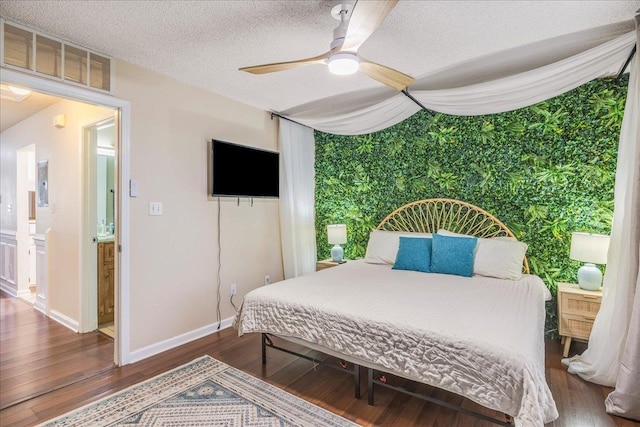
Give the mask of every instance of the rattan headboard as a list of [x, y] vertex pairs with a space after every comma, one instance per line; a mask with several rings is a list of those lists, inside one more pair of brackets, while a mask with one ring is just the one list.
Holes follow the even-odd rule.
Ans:
[[[449, 231], [479, 237], [515, 236], [504, 224], [491, 214], [482, 209], [471, 204], [451, 199], [436, 198], [417, 201], [405, 205], [392, 212], [378, 225], [377, 230], [435, 233], [440, 229], [445, 229]], [[525, 256], [523, 263], [523, 271], [528, 274], [529, 270], [528, 262]]]

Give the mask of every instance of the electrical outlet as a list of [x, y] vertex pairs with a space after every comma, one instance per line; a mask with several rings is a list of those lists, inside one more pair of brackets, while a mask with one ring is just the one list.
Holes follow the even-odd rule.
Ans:
[[270, 277], [269, 275], [265, 275], [264, 280], [264, 285], [269, 285], [270, 283]]
[[230, 292], [231, 296], [233, 296], [237, 294], [237, 288], [235, 283], [230, 285]]

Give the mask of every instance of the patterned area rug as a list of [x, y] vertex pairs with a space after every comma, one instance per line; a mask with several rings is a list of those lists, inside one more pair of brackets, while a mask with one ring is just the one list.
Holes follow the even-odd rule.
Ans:
[[208, 356], [204, 356], [187, 364], [42, 424], [47, 427], [58, 426], [217, 426], [358, 426], [352, 422], [290, 394]]

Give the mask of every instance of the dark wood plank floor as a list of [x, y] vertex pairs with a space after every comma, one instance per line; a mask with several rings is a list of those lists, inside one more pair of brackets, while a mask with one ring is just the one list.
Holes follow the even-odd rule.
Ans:
[[23, 401], [114, 368], [114, 342], [100, 333], [77, 334], [33, 309], [31, 305], [20, 299], [11, 297], [4, 292], [0, 292], [0, 408], [5, 408]]
[[[57, 416], [178, 366], [206, 354], [273, 384], [293, 394], [365, 426], [462, 426], [486, 427], [494, 425], [466, 415], [385, 389], [376, 389], [376, 406], [367, 406], [366, 397], [356, 400], [353, 396], [352, 376], [322, 365], [314, 369], [311, 362], [280, 352], [268, 349], [268, 362], [266, 367], [261, 364], [259, 335], [253, 334], [238, 338], [234, 329], [227, 329], [136, 363], [116, 369], [11, 407], [0, 412], [0, 425], [5, 426], [29, 426]], [[568, 427], [640, 427], [639, 423], [606, 414], [603, 401], [611, 389], [585, 382], [573, 375], [569, 375], [561, 364], [561, 344], [556, 341], [547, 341], [547, 378], [560, 413], [560, 419], [549, 425]], [[459, 397], [424, 385], [416, 385], [415, 390], [493, 416], [498, 414]], [[315, 352], [287, 344], [289, 348], [318, 356]], [[365, 391], [365, 376], [363, 371], [362, 391]]]

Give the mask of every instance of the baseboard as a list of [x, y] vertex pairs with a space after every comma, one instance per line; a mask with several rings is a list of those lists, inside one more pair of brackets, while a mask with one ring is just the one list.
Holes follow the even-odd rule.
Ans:
[[48, 316], [48, 313], [46, 311], [46, 307], [45, 303], [44, 298], [40, 297], [41, 296], [36, 295], [36, 299], [33, 307], [38, 311]]
[[2, 279], [0, 279], [0, 289], [8, 294], [13, 297], [18, 297], [17, 287], [16, 284], [13, 284]]
[[56, 321], [66, 327], [77, 333], [79, 330], [79, 322], [55, 310], [50, 310], [49, 315], [51, 319]]
[[221, 321], [219, 330], [217, 322], [188, 332], [154, 344], [148, 346], [131, 352], [128, 359], [128, 363], [134, 363], [163, 352], [216, 332], [220, 330], [225, 329], [231, 326], [234, 317], [229, 317]]
[[24, 290], [19, 290], [17, 293], [17, 297], [21, 298], [24, 297], [29, 296], [31, 295], [31, 291], [28, 289], [22, 289]]

